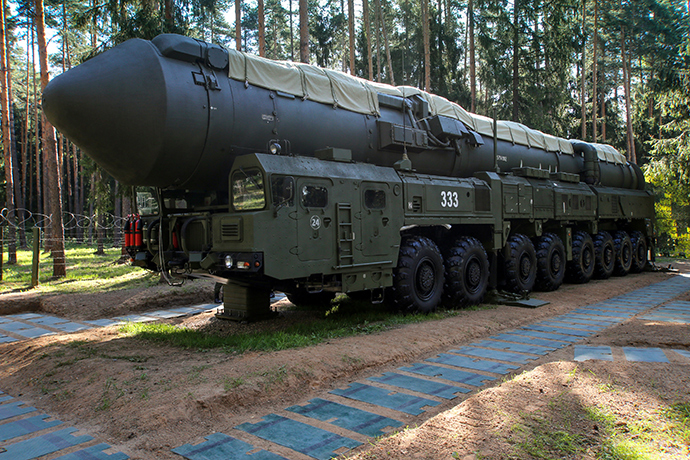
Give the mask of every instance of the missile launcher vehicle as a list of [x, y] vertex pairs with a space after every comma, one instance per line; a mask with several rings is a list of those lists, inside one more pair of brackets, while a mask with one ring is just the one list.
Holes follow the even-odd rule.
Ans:
[[170, 33], [147, 40], [132, 39], [54, 78], [44, 92], [43, 110], [54, 125], [122, 184], [137, 186], [138, 215], [126, 224], [126, 245], [135, 265], [160, 272], [171, 281], [189, 276], [209, 277], [224, 283], [224, 318], [256, 320], [269, 315], [271, 290], [285, 291], [294, 303], [326, 304], [338, 293], [389, 304], [398, 310], [431, 311], [442, 303], [452, 308], [480, 303], [490, 287], [524, 294], [534, 290], [555, 290], [565, 281], [585, 284], [588, 280], [642, 271], [652, 256], [654, 205], [640, 169], [611, 146], [557, 138], [518, 124], [472, 114], [446, 99], [409, 87], [392, 87], [304, 64], [272, 61]]

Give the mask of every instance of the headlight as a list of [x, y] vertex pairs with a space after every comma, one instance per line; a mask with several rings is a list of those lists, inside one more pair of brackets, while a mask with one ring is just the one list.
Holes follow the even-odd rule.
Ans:
[[233, 267], [234, 262], [232, 257], [231, 255], [227, 255], [224, 260], [225, 267], [228, 269], [232, 269]]

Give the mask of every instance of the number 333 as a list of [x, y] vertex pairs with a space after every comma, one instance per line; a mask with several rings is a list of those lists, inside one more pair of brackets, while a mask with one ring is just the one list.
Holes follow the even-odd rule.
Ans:
[[458, 207], [459, 205], [458, 193], [450, 191], [441, 191], [441, 207]]

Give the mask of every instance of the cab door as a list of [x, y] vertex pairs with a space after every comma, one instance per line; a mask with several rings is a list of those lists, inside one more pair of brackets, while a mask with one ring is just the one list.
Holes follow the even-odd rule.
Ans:
[[390, 185], [386, 183], [370, 182], [363, 182], [361, 190], [361, 210], [360, 214], [361, 228], [361, 240], [360, 247], [363, 257], [385, 256], [395, 252], [393, 247], [399, 239], [399, 233], [400, 225], [392, 221], [393, 194]]
[[297, 192], [298, 208], [297, 212], [298, 258], [302, 261], [332, 260], [334, 253], [334, 221], [335, 197], [331, 196], [332, 183], [329, 179], [307, 178], [302, 178], [297, 181]]

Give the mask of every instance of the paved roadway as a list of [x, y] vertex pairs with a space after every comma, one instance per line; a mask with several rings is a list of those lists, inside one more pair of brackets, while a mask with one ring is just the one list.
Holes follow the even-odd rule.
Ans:
[[[530, 362], [566, 347], [572, 347], [574, 361], [596, 359], [612, 361], [615, 356], [629, 361], [669, 362], [669, 357], [690, 363], [690, 352], [686, 350], [629, 347], [589, 346], [578, 344], [590, 336], [633, 318], [690, 325], [690, 302], [672, 300], [690, 290], [690, 277], [679, 276], [594, 304], [572, 310], [568, 313], [492, 336], [380, 375], [374, 375], [332, 390], [301, 405], [291, 406], [238, 425], [226, 433], [211, 433], [204, 438], [174, 448], [172, 452], [189, 460], [279, 460], [328, 459], [365, 443], [376, 437], [407, 425], [420, 424], [428, 418], [427, 410], [455, 406], [473, 390], [485, 386], [507, 374], [519, 372]], [[88, 435], [74, 436], [76, 428], [66, 427], [59, 421], [0, 391], [0, 460], [29, 460], [48, 455], [55, 460], [122, 460], [130, 457]], [[0, 317], [0, 342], [28, 339], [47, 334], [65, 333], [127, 321], [148, 321], [209, 311], [215, 305], [201, 305], [96, 321], [72, 321], [47, 315], [32, 313]]]

